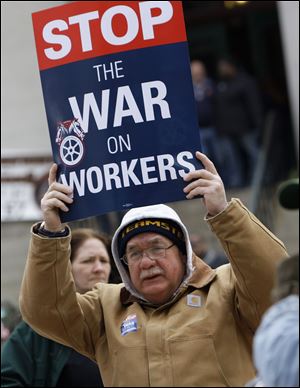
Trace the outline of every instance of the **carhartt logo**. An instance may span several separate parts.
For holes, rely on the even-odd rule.
[[[201,307],[201,297],[198,295],[189,294],[188,296],[187,294],[187,305],[193,307]]]

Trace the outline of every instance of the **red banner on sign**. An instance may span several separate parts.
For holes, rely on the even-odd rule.
[[[79,1],[73,3],[37,12],[32,15],[38,56],[39,69],[43,70],[90,58],[137,49],[186,41],[186,34],[181,1]]]

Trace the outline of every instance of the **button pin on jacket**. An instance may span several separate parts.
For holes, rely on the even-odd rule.
[[[137,318],[136,314],[132,314],[132,315],[127,316],[127,318],[122,322],[120,330],[121,330],[121,335],[124,336],[129,333],[132,332],[136,332],[137,330]]]
[[[193,307],[201,307],[201,296],[197,295],[190,294],[188,295],[187,296],[187,305]]]

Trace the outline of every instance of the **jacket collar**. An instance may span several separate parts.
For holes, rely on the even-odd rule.
[[[192,259],[193,267],[193,271],[191,276],[186,283],[182,284],[180,288],[184,288],[191,287],[198,289],[202,288],[206,286],[213,281],[216,275],[216,270],[211,268],[211,267],[193,253]],[[125,306],[131,304],[135,302],[149,306],[153,306],[152,304],[140,299],[133,295],[124,287],[120,290],[120,298],[121,304]],[[162,307],[160,306],[154,306],[155,307]],[[169,304],[170,302],[165,303]]]
[[[205,287],[207,285],[212,282],[216,275],[216,270],[211,268],[211,267],[193,253],[193,255],[192,260],[194,269],[192,275],[189,280],[188,282],[188,286],[191,286],[198,289]]]

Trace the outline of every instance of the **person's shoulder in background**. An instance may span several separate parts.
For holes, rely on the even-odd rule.
[[[7,339],[8,339],[14,329],[21,321],[21,315],[19,309],[11,302],[7,300],[3,300],[5,301],[1,301],[1,348],[3,344]]]

